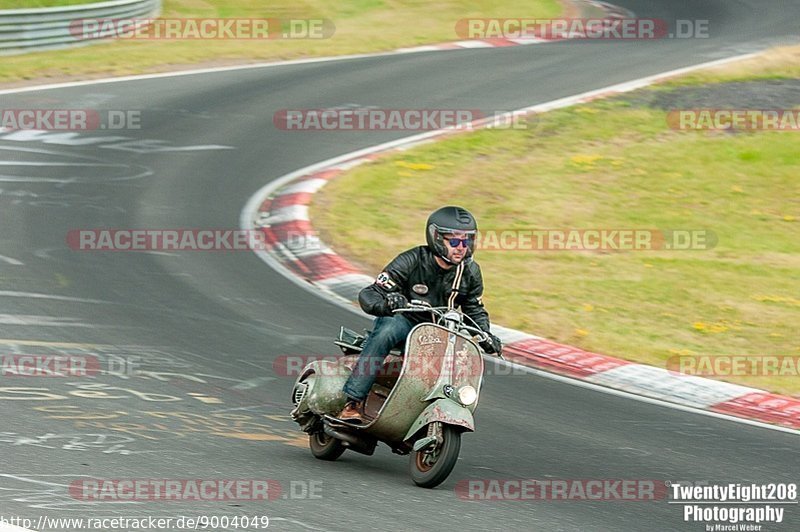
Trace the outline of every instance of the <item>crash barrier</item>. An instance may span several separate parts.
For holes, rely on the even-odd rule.
[[[86,39],[74,30],[85,19],[115,19],[155,17],[161,12],[162,0],[113,0],[104,2],[47,8],[0,10],[0,55],[19,54],[38,50],[83,45],[98,41],[98,39]]]

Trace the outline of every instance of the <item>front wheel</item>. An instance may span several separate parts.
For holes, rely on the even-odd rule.
[[[410,452],[410,472],[413,482],[418,486],[426,488],[432,488],[442,483],[448,477],[455,465],[460,451],[460,432],[450,425],[444,424],[442,428],[443,442],[432,451],[428,452]]]
[[[322,431],[309,434],[309,443],[312,454],[317,459],[329,461],[333,461],[339,458],[346,449],[342,443],[342,441],[327,435]]]

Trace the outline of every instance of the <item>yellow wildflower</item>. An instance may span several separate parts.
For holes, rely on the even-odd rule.
[[[404,168],[417,171],[422,170],[430,170],[434,168],[434,166],[430,164],[424,163],[413,163],[405,161],[397,161],[394,165]]]

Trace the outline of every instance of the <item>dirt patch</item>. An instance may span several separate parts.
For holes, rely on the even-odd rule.
[[[700,108],[767,109],[786,109],[800,106],[800,79],[777,79],[775,80],[760,80],[736,82],[716,83],[664,90],[648,91],[641,91],[619,98],[635,107],[646,107],[666,110]]]

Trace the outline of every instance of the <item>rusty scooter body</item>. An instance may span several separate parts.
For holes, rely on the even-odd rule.
[[[445,307],[432,307],[412,301],[412,306],[395,312],[427,312],[432,314],[433,322],[420,323],[411,330],[406,340],[402,356],[395,350],[385,358],[380,372],[366,399],[365,411],[372,420],[362,425],[354,425],[333,417],[342,410],[347,400],[342,388],[356,364],[364,337],[342,327],[337,343],[345,354],[335,361],[320,360],[309,363],[301,372],[294,386],[292,417],[308,435],[312,454],[321,460],[335,460],[347,449],[371,456],[378,442],[383,442],[397,454],[410,455],[410,472],[412,479],[418,486],[431,488],[443,482],[451,472],[459,455],[461,433],[475,430],[473,415],[478,403],[484,368],[482,352],[471,335],[477,335],[481,342],[486,334],[475,326],[464,322],[470,319],[459,311]]]

